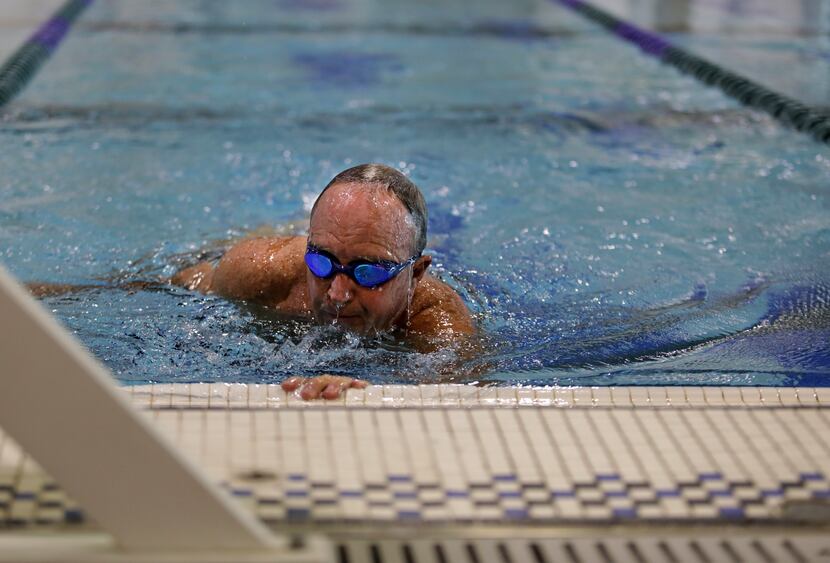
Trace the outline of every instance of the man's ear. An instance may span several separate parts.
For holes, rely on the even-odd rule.
[[[431,263],[432,259],[430,255],[423,255],[416,260],[412,267],[413,269],[413,282],[419,282],[426,272]]]

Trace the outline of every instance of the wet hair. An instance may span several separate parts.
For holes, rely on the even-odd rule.
[[[350,168],[339,173],[327,184],[318,197],[311,211],[312,216],[324,193],[332,186],[339,183],[349,183],[379,185],[384,187],[401,201],[414,221],[416,229],[414,244],[416,255],[420,255],[426,246],[427,230],[427,211],[425,199],[419,188],[401,172],[391,167],[376,163],[367,163]]]

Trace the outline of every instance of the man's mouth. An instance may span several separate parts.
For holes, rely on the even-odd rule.
[[[342,322],[347,324],[351,324],[360,321],[361,317],[358,315],[346,314],[327,311],[323,311],[322,314],[323,318],[327,321]]]

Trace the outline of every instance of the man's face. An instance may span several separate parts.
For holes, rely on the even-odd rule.
[[[347,183],[334,185],[327,190],[318,203],[311,219],[308,241],[313,245],[333,255],[343,265],[358,259],[373,261],[384,260],[402,263],[413,255],[415,225],[404,205],[383,186]],[[423,257],[391,280],[374,288],[364,288],[342,272],[324,280],[307,271],[307,283],[312,310],[318,321],[324,323],[335,322],[355,332],[370,333],[404,325],[406,321],[407,309],[416,285],[429,264],[429,257]]]

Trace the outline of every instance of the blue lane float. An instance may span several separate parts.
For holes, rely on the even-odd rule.
[[[808,134],[820,142],[830,145],[830,116],[823,112],[809,107],[798,101],[771,90],[745,77],[721,67],[671,44],[668,40],[654,33],[619,19],[581,0],[551,0],[569,8],[601,26],[618,37],[636,45],[645,53],[673,66],[685,74],[691,75],[708,85],[716,86],[726,94],[747,106],[764,111],[786,125]]]
[[[34,76],[38,70],[57,48],[63,40],[74,22],[92,0],[69,0],[45,22],[10,57],[0,69],[0,108],[12,100]]]

